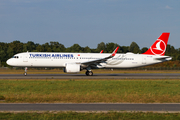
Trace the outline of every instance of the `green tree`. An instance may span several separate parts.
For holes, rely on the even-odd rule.
[[[165,54],[168,55],[171,53],[171,46],[168,44],[167,43],[166,50]]]
[[[42,45],[44,47],[44,51],[47,52],[51,52],[52,50],[51,49],[51,45],[50,47],[49,43],[46,43]]]
[[[7,59],[12,57],[14,55],[13,48],[9,47],[8,46],[7,53]]]
[[[129,46],[121,46],[120,51],[121,49],[121,53],[125,53],[129,52]]]
[[[10,45],[8,45],[12,50],[13,54],[19,53],[22,52],[23,48],[23,43],[22,43],[19,41],[14,41],[8,44]]]
[[[132,42],[129,48],[129,51],[135,53],[140,53],[140,50],[138,45],[136,44],[138,43]]]
[[[82,49],[82,47],[78,44],[74,44],[74,45],[68,48],[67,47],[67,52],[83,52]]]
[[[145,53],[148,49],[147,47],[143,47],[141,50],[141,53]]]
[[[64,52],[66,48],[64,48],[66,47],[58,42],[52,42],[51,40],[50,45],[53,52]]]
[[[6,53],[4,50],[0,50],[0,61],[6,61],[7,58]]]
[[[83,51],[83,52],[87,53],[91,53],[91,49],[87,46],[86,46]]]
[[[119,45],[111,42],[112,43],[107,43],[106,46],[106,52],[108,53],[112,53]],[[119,48],[117,52],[120,52],[120,50]]]
[[[6,61],[8,57],[7,55],[7,51],[8,45],[9,44],[5,43],[0,42],[0,61],[3,62],[1,61]],[[1,63],[1,65],[2,65],[2,64]]]
[[[104,50],[105,53],[106,51],[106,46],[104,42],[102,42],[98,44],[96,49],[98,53],[99,52],[102,50]]]
[[[36,46],[34,42],[30,41],[28,41],[27,44],[27,51],[32,52],[34,50],[36,50]]]
[[[38,52],[44,52],[44,47],[42,45],[38,45],[36,49],[37,49]]]
[[[179,60],[180,62],[180,54],[178,54],[177,53],[176,60]]]

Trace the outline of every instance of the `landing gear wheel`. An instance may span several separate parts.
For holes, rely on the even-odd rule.
[[[86,74],[88,76],[93,76],[93,72],[91,71],[86,71],[85,75]]]
[[[89,71],[86,71],[85,75],[86,74],[87,77],[89,75]]]
[[[89,76],[93,76],[93,72],[91,71],[89,71]]]
[[[24,76],[27,76],[27,73],[25,71]]]

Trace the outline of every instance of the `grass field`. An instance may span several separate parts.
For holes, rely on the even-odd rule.
[[[180,73],[180,70],[132,70],[118,69],[120,70],[116,69],[112,70],[108,69],[97,69],[93,70],[94,74],[104,73],[105,75],[105,73],[112,74],[122,73],[126,74],[131,73]],[[46,69],[39,70],[31,68],[29,69],[28,69],[27,73],[30,74],[67,74],[63,72],[64,71],[60,69],[44,70]],[[7,69],[0,69],[0,74],[23,74],[24,72],[24,70]],[[81,74],[85,74],[85,70],[84,70],[79,73]]]
[[[119,102],[124,103],[128,102],[133,103],[180,103],[180,80],[87,80],[89,79],[83,80],[48,80],[44,79],[42,80],[0,80],[0,102],[3,103],[42,103],[97,103],[101,102],[110,103],[117,103]]]
[[[0,119],[3,120],[40,120],[136,120],[134,119],[143,120],[179,120],[180,118],[180,114],[178,113],[144,113],[140,112],[136,113],[126,113],[128,112],[122,113],[117,112],[99,113],[82,113],[70,112],[64,113],[66,112],[54,113],[50,113],[46,112],[48,113],[0,113]]]

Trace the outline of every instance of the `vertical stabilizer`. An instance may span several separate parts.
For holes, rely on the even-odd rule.
[[[145,53],[142,54],[155,55],[159,55],[163,56],[165,53],[168,40],[170,33],[162,33],[162,34],[155,42]]]

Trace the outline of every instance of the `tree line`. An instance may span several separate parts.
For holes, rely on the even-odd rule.
[[[116,43],[110,42],[111,43],[106,43],[102,42],[97,45],[97,48],[93,49],[88,47],[89,46],[83,47],[82,48],[79,44],[75,44],[70,47],[67,47],[67,48],[62,44],[58,42],[51,42],[43,44],[40,44],[29,41],[27,43],[23,43],[17,40],[10,43],[8,43],[0,42],[0,66],[7,66],[6,61],[10,58],[15,54],[23,52],[63,52],[71,52],[90,53],[98,53],[102,50],[104,50],[104,53],[112,53],[117,46],[120,46],[118,53],[128,53],[126,52],[138,53],[140,54],[145,52],[149,49],[147,47],[143,47],[141,50],[137,43],[133,42],[129,45],[131,46],[121,46]],[[172,46],[168,44],[166,48],[166,52],[165,55],[171,56],[174,58],[171,60],[175,61],[176,60],[180,60],[180,48],[176,49]]]

